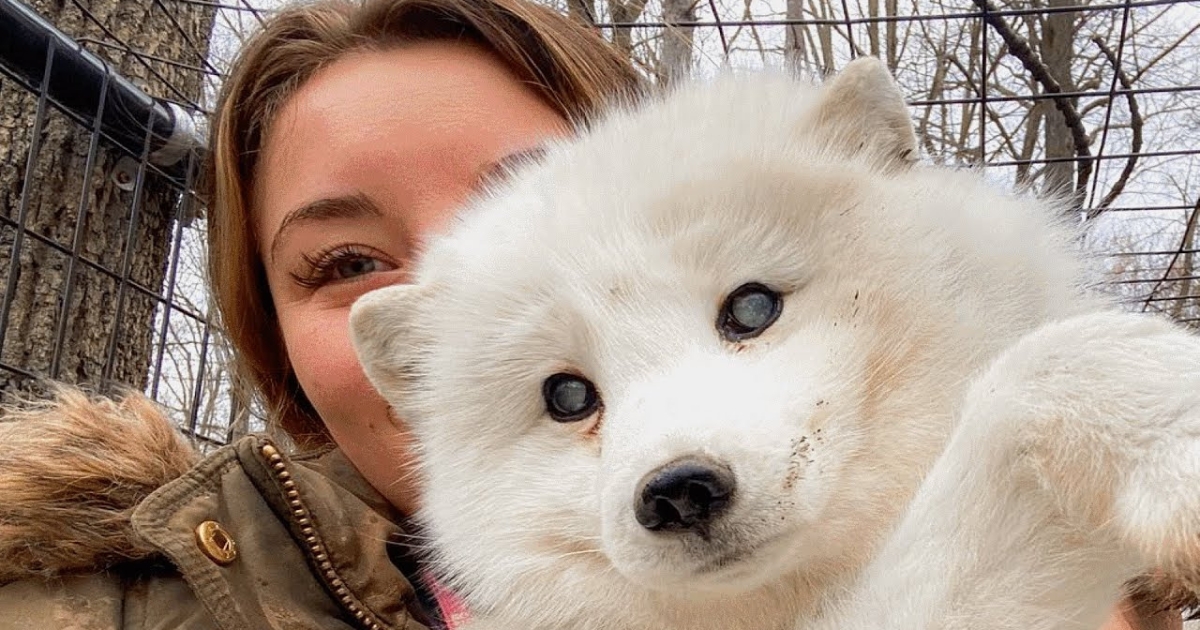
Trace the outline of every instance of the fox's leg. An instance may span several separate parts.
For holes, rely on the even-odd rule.
[[[1048,325],[1014,344],[975,384],[968,395],[960,426],[898,526],[846,600],[829,610],[817,624],[801,624],[803,630],[1095,630],[1118,600],[1121,584],[1153,566],[1185,574],[1200,567],[1200,339],[1165,321],[1150,317],[1108,313],[1077,317]]]

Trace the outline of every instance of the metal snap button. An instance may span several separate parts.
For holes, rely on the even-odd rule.
[[[204,521],[195,530],[197,544],[201,551],[213,561],[220,565],[227,565],[233,562],[237,556],[236,544],[230,535],[216,521]]]

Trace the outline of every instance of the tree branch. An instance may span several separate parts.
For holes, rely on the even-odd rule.
[[[596,21],[593,0],[567,0],[568,16],[573,18],[588,26],[594,25]]]
[[[1151,301],[1164,283],[1171,279],[1170,275],[1179,259],[1183,254],[1192,238],[1200,212],[1200,198],[1198,198],[1189,216],[1179,244],[1163,274],[1145,297],[1142,308],[1143,313],[1150,305]]]
[[[1126,91],[1126,96],[1131,119],[1130,124],[1132,137],[1130,154],[1120,176],[1109,192],[1098,205],[1088,210],[1087,215],[1088,220],[1093,219],[1103,213],[1123,191],[1137,163],[1143,143],[1143,129],[1144,121],[1141,115],[1134,93],[1132,92],[1133,86],[1128,76],[1119,65],[1116,56],[1099,35],[1093,35],[1092,40],[1101,50],[1112,66],[1117,78],[1121,85]]]
[[[973,0],[983,13],[983,20],[1002,37],[1012,55],[1016,57],[1035,80],[1041,85],[1045,92],[1052,95],[1053,102],[1062,115],[1067,126],[1071,133],[1079,168],[1076,187],[1077,194],[1085,189],[1093,168],[1093,160],[1082,119],[1068,97],[1062,96],[1063,90],[1061,86],[1035,54],[1026,40],[1015,33],[989,0]]]

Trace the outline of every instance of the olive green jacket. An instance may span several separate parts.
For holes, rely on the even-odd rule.
[[[416,591],[399,566],[411,575],[416,564],[406,557],[399,515],[367,484],[339,451],[334,449],[290,460],[267,438],[252,436],[222,448],[125,508],[111,505],[113,495],[124,491],[140,456],[149,458],[149,469],[161,468],[163,449],[150,442],[131,450],[127,441],[146,437],[136,425],[93,440],[41,423],[7,415],[0,424],[0,629],[243,630],[290,629],[368,629],[423,630],[436,626],[423,611],[429,599]],[[101,409],[92,423],[112,422],[114,414]],[[37,442],[26,435],[34,431],[55,431]],[[37,462],[37,470],[21,479],[20,468]],[[82,432],[105,431],[93,425]]]

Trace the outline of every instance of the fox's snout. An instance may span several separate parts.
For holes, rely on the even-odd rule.
[[[644,476],[638,483],[634,499],[634,514],[639,524],[647,530],[659,532],[680,532],[701,529],[715,520],[726,510],[732,501],[736,487],[736,479],[731,469],[724,464],[703,456],[688,456],[679,458],[657,468]]]

